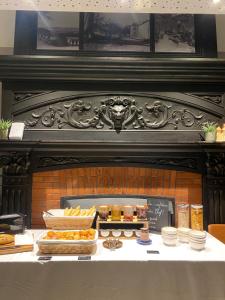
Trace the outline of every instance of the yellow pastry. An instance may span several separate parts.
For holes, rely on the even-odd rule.
[[[0,245],[8,244],[14,241],[14,236],[9,234],[0,234]]]

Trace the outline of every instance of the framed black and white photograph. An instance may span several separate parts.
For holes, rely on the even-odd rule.
[[[126,14],[104,13],[84,13],[84,50],[89,51],[123,51],[146,52],[150,52],[150,14]]]
[[[155,52],[164,52],[191,53],[196,53],[195,40],[195,31],[194,16],[185,14],[155,14]]]
[[[74,13],[54,12],[38,12],[37,29],[37,49],[52,50],[79,50],[80,39],[79,28],[79,13]]]
[[[56,12],[38,12],[18,11],[16,14],[16,25],[14,54],[31,55],[82,56],[94,57],[98,56],[145,57],[213,57],[217,55],[215,21],[214,16],[208,15],[172,14],[116,13]]]

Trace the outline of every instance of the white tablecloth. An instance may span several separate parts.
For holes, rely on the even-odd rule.
[[[135,240],[124,241],[121,249],[111,251],[102,247],[102,240],[99,240],[96,254],[92,256],[91,261],[78,261],[77,256],[53,256],[51,261],[39,263],[37,249],[29,253],[22,253],[0,256],[0,300],[10,300],[14,299],[21,300],[49,300],[53,299],[78,300],[131,300],[135,299],[150,300],[171,300],[225,300],[225,246],[208,234],[205,250],[199,251],[192,250],[188,244],[179,244],[175,247],[168,247],[163,244],[159,235],[152,235],[152,245],[144,246],[137,244]],[[147,250],[159,250],[160,254],[147,254]],[[41,232],[35,231],[35,236]]]

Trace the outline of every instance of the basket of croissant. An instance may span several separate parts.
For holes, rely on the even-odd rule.
[[[50,229],[61,230],[65,229],[69,230],[73,230],[89,229],[92,225],[96,213],[96,209],[94,206],[90,208],[86,209],[82,209],[78,206],[74,208],[57,209],[53,209],[43,213],[43,217],[46,227],[46,228]]]

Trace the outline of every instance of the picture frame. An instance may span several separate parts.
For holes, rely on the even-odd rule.
[[[192,18],[192,30],[189,30],[186,24],[186,33],[181,35],[182,27],[179,34],[174,34],[173,30],[162,33],[163,29],[158,34],[157,24],[160,15],[152,14],[138,14],[138,20],[137,25],[148,21],[149,38],[144,33],[144,38],[140,39],[140,33],[135,31],[132,21],[131,14],[124,14],[129,16],[124,22],[124,16],[122,22],[117,15],[111,22],[108,14],[100,13],[69,13],[72,14],[79,14],[79,29],[75,28],[77,33],[76,38],[71,36],[71,32],[66,36],[64,31],[64,38],[67,42],[67,46],[55,46],[39,47],[37,39],[40,29],[38,26],[40,13],[23,11],[16,12],[16,22],[14,55],[35,55],[66,56],[89,56],[94,57],[98,56],[135,57],[147,57],[151,58],[158,57],[216,57],[217,53],[216,32],[215,17],[211,15],[191,15],[184,17],[188,15],[181,15],[188,20]],[[165,37],[163,47],[159,45],[158,41],[166,36],[167,40],[170,44],[180,44],[185,35],[188,37],[188,42],[183,43],[182,52],[179,47],[172,49],[165,48]],[[97,14],[99,22],[94,21],[96,27],[92,33],[88,32],[86,22],[87,16],[91,16],[93,20]],[[68,46],[69,42],[72,43],[78,39],[79,49],[76,45]],[[173,15],[175,19],[174,23],[179,24],[178,17]],[[105,29],[105,34],[100,28],[109,28],[107,33]],[[132,35],[136,39],[135,44]],[[104,23],[99,27],[100,22]],[[94,41],[93,36],[98,40]],[[165,28],[170,27],[165,24]],[[92,39],[92,45],[89,43]],[[166,15],[163,15],[164,20]]]

